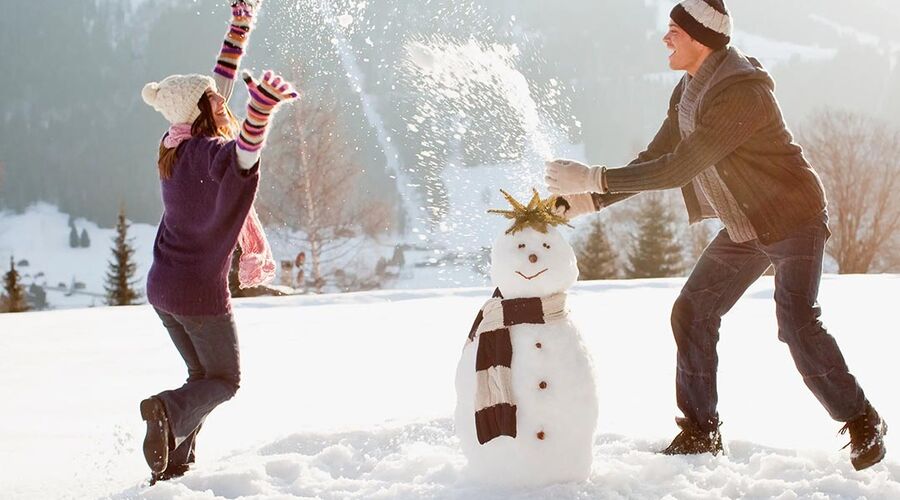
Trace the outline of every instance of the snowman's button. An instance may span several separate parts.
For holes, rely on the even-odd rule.
[[[538,440],[543,440],[545,439],[545,435],[544,431],[539,431],[536,436]]]
[[[541,381],[539,385],[540,389],[546,389],[548,385],[547,382],[543,381]]]
[[[542,343],[538,342],[535,345],[535,346],[537,349],[541,349],[542,347]]]

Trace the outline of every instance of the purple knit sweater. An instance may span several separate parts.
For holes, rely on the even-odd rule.
[[[154,259],[147,279],[147,294],[150,304],[172,314],[190,316],[227,314],[231,308],[227,279],[235,246],[242,227],[255,198],[259,183],[258,164],[248,171],[239,168],[234,141],[208,137],[196,137],[181,143],[171,179],[161,181],[162,198],[164,209],[154,246]]]

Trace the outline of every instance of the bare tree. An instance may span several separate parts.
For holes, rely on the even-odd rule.
[[[321,293],[331,266],[345,262],[363,249],[363,235],[383,232],[391,226],[392,208],[388,203],[362,196],[359,184],[362,168],[355,160],[355,149],[343,132],[337,107],[332,100],[318,101],[309,96],[304,96],[299,103],[279,113],[270,141],[266,162],[266,182],[260,193],[260,215],[268,222],[287,228],[298,230],[298,243],[308,250],[311,267],[309,275],[316,290]]]
[[[900,133],[890,129],[885,123],[858,113],[825,109],[815,113],[801,134],[801,141],[815,169],[821,174],[829,201],[829,211],[832,223],[833,237],[826,250],[837,262],[841,274],[866,273],[889,264],[893,244],[900,235],[900,198],[896,195],[900,186]]]

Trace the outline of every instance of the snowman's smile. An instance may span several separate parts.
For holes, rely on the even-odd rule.
[[[531,276],[527,276],[522,273],[518,271],[515,272],[520,275],[522,277],[527,280],[531,280],[539,276],[548,270],[550,268],[545,268],[545,269]]]

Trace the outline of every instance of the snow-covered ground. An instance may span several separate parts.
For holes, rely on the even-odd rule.
[[[12,255],[17,262],[27,260],[28,266],[17,268],[26,286],[35,283],[46,287],[48,301],[53,308],[87,307],[104,304],[104,282],[112,252],[115,228],[100,228],[96,223],[77,217],[73,222],[79,235],[86,229],[90,239],[90,246],[86,248],[70,248],[69,243],[69,216],[59,211],[58,207],[45,203],[38,203],[22,213],[0,212],[0,272],[5,273],[9,268],[9,259]],[[156,233],[156,226],[147,224],[131,224],[129,232],[135,252],[136,276],[140,290],[144,288],[144,279],[152,261],[152,248]],[[84,289],[71,294],[74,282],[84,283]]]
[[[654,453],[674,435],[674,345],[668,325],[669,310],[681,283],[679,279],[580,283],[572,292],[570,307],[596,363],[600,404],[599,434],[595,442],[593,471],[589,482],[529,490],[498,490],[469,483],[450,421],[454,402],[454,371],[467,330],[489,289],[405,291],[238,300],[235,311],[242,346],[243,380],[239,394],[212,414],[200,435],[197,468],[181,479],[147,488],[147,472],[140,449],[144,429],[137,409],[140,398],[181,384],[186,372],[159,321],[148,306],[65,310],[0,316],[0,498],[368,498],[640,498],[655,499],[784,498],[900,498],[900,465],[897,439],[888,435],[888,461],[864,472],[853,472],[838,429],[803,385],[785,346],[776,339],[771,277],[758,282],[724,320],[720,351],[720,409],[728,454],[724,457],[667,457]],[[900,418],[898,345],[893,311],[900,292],[900,276],[826,276],[821,295],[826,322],[871,400],[890,423]]]

